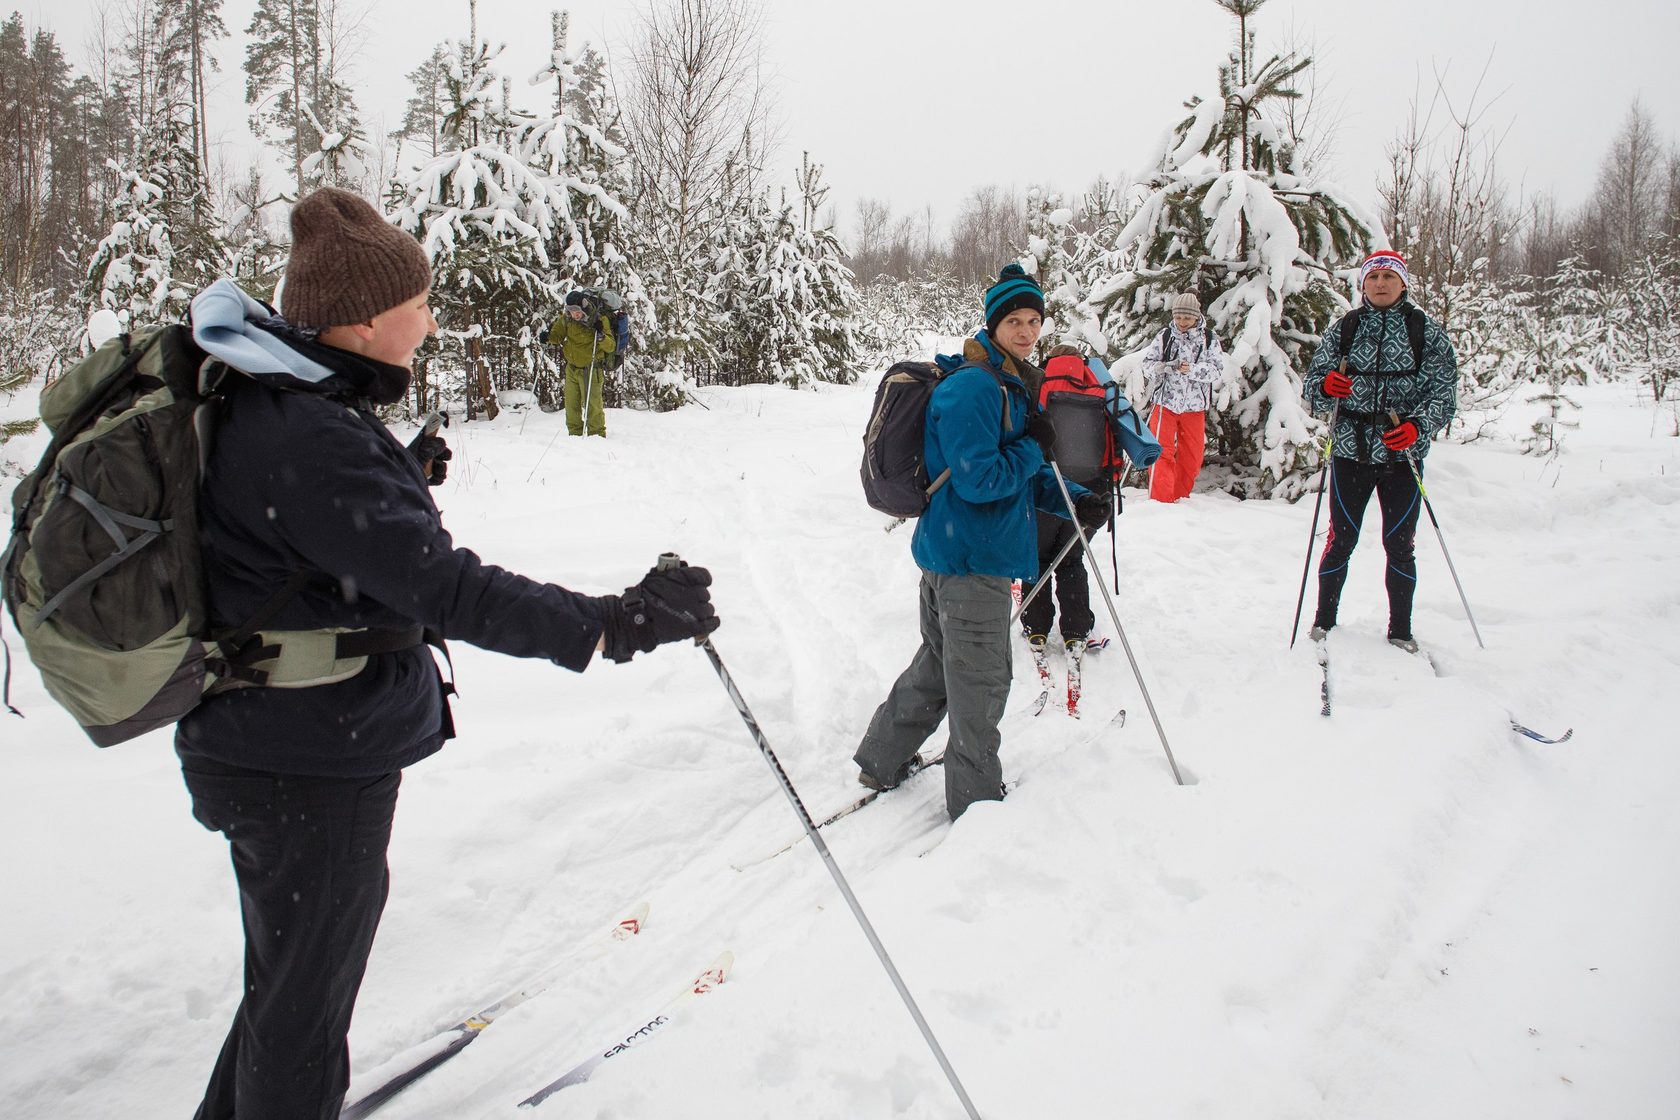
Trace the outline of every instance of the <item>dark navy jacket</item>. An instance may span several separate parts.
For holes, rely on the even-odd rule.
[[[601,601],[490,566],[449,538],[416,460],[370,411],[372,401],[401,399],[408,372],[314,343],[288,339],[289,344],[334,374],[320,383],[230,374],[201,497],[200,513],[213,625],[218,630],[240,626],[297,570],[320,576],[269,622],[268,629],[300,630],[333,627],[400,629],[422,624],[450,638],[514,656],[543,657],[578,672],[588,664],[602,630]],[[189,770],[197,760],[265,771],[321,776],[370,776],[390,772],[435,752],[452,733],[441,681],[429,648],[375,655],[359,675],[339,683],[305,688],[247,688],[211,697],[179,724],[176,747]]]

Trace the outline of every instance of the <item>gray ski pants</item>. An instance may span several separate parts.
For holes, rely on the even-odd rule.
[[[880,781],[889,782],[947,717],[949,724],[944,764],[947,810],[953,821],[975,801],[1001,799],[1000,725],[1013,677],[1008,622],[1011,610],[1010,580],[1001,577],[941,575],[923,570],[919,595],[920,648],[876,711],[854,757],[861,770]]]

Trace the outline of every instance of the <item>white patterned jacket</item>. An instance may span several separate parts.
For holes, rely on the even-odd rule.
[[[1206,411],[1211,405],[1212,386],[1223,375],[1222,348],[1217,335],[1205,332],[1203,323],[1199,323],[1186,332],[1170,324],[1157,334],[1145,352],[1141,364],[1152,403],[1178,413]],[[1188,372],[1179,372],[1179,361],[1190,362]]]

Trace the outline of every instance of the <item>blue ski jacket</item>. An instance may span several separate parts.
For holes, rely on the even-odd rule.
[[[935,492],[918,522],[912,543],[912,556],[923,570],[948,575],[985,575],[1032,580],[1038,577],[1036,508],[1065,517],[1069,516],[1053,473],[1037,442],[1025,434],[1033,399],[1016,362],[1002,353],[984,331],[966,342],[962,357],[942,355],[935,360],[949,371],[932,393],[925,420],[924,448],[929,478],[936,478],[950,467],[951,478]],[[1088,491],[1069,481],[1069,492],[1076,499]]]

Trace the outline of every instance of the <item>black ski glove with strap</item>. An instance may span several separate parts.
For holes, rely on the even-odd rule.
[[[419,463],[429,485],[435,487],[441,485],[447,477],[447,463],[452,457],[452,452],[442,438],[436,435],[420,434],[408,446],[408,451]]]
[[[1089,492],[1076,499],[1074,503],[1074,509],[1079,525],[1088,535],[1108,522],[1110,503],[1108,496],[1095,492]]]
[[[652,569],[639,583],[626,589],[622,596],[604,596],[604,657],[615,662],[629,661],[636,653],[651,652],[657,645],[700,637],[715,631],[720,624],[707,589],[713,580],[708,570],[683,563],[677,567]]]

